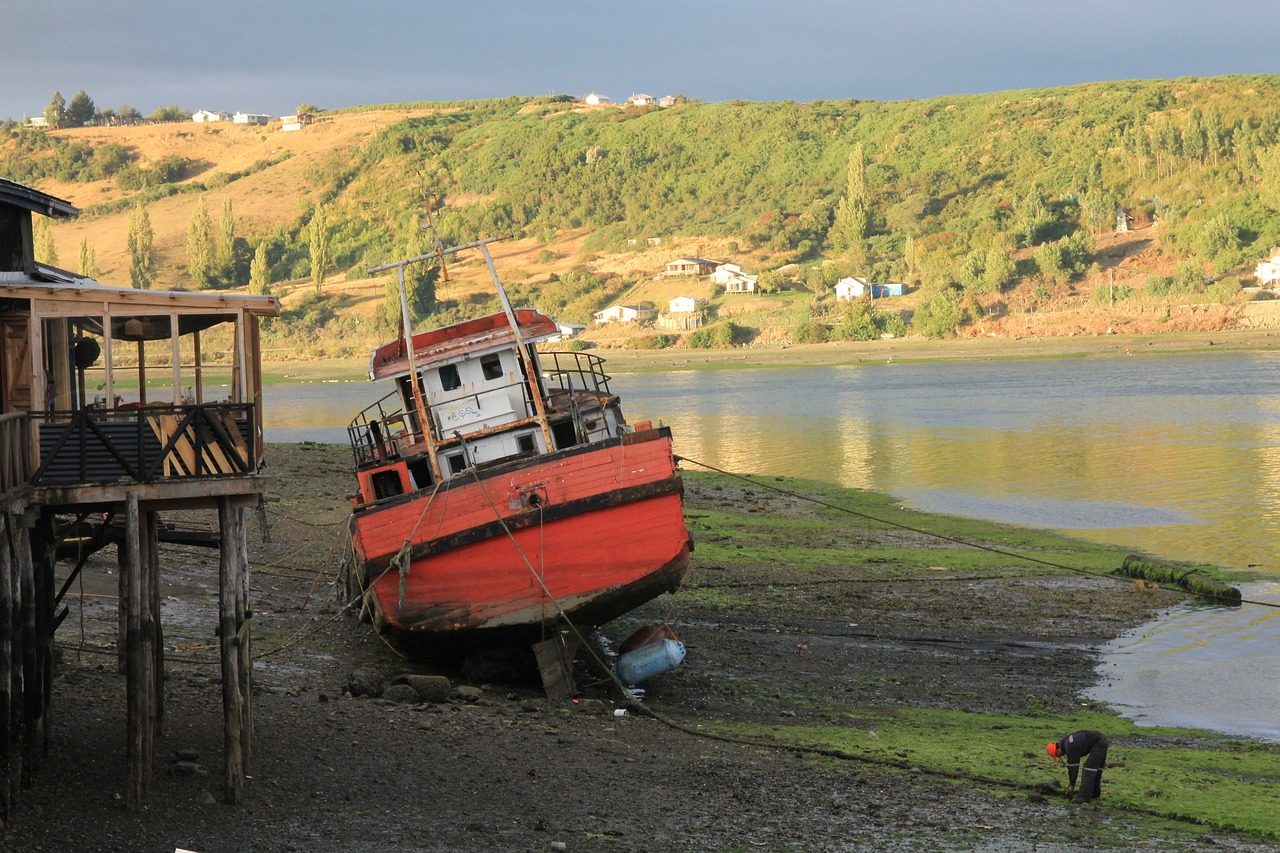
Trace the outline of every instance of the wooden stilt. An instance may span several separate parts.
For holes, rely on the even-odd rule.
[[[242,803],[245,768],[244,727],[243,723],[245,710],[241,685],[241,661],[239,637],[241,625],[237,618],[237,605],[244,562],[240,544],[243,540],[236,528],[242,513],[234,507],[230,499],[220,498],[218,502],[220,531],[219,632],[224,720],[224,801],[229,804]]]
[[[241,725],[240,729],[243,769],[247,774],[252,753],[253,728],[252,717],[252,675],[251,642],[252,616],[249,595],[250,578],[247,537],[247,511],[240,506],[232,510],[236,538],[237,558],[241,566],[236,598],[238,665],[238,687],[241,703]]]
[[[34,781],[34,773],[39,764],[40,741],[37,735],[39,714],[42,697],[38,667],[36,621],[35,567],[30,544],[30,530],[24,538],[28,539],[28,547],[19,552],[18,583],[21,621],[22,699],[22,716],[20,730],[22,734],[22,761],[20,787],[24,789],[30,788]]]
[[[53,680],[53,648],[55,585],[56,541],[53,513],[47,509],[42,511],[35,532],[33,547],[40,556],[34,576],[37,650],[37,674],[39,689],[39,706],[34,735],[39,745],[37,764],[33,771],[37,770],[48,752],[52,734],[51,715]]]
[[[9,579],[10,623],[9,637],[10,643],[9,665],[10,707],[8,716],[3,722],[6,727],[6,736],[11,739],[10,766],[8,782],[10,802],[16,800],[22,776],[22,755],[19,748],[22,741],[23,699],[23,631],[21,581],[24,571],[24,565],[31,563],[30,544],[25,523],[20,524],[15,516],[11,520],[14,524],[12,541],[13,545],[11,574]]]
[[[125,529],[125,547],[127,554],[125,587],[128,601],[122,603],[126,620],[126,672],[127,732],[126,805],[132,807],[140,806],[145,797],[147,776],[144,766],[146,733],[148,715],[146,699],[146,676],[150,665],[142,643],[143,626],[142,587],[143,583],[142,522],[136,492],[130,491],[126,498]]]
[[[155,512],[146,512],[146,529],[149,581],[147,585],[148,610],[151,616],[153,649],[153,684],[152,727],[154,736],[158,737],[162,731],[164,687],[164,663],[163,630],[161,619],[161,604],[159,586],[160,567],[159,558],[159,514]]]
[[[12,801],[11,790],[13,730],[10,725],[13,672],[12,661],[12,638],[14,603],[12,587],[15,535],[13,519],[7,512],[0,516],[1,535],[0,544],[0,722],[4,727],[0,743],[0,831],[9,826]]]
[[[129,553],[127,541],[122,541],[117,546],[117,610],[118,626],[117,649],[117,672],[122,675],[127,674],[127,664],[126,651],[128,647],[127,636],[127,620],[129,593],[127,586]]]

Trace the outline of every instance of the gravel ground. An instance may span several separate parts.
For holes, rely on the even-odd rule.
[[[615,713],[622,700],[581,667],[579,701],[547,699],[530,683],[482,683],[402,660],[336,601],[343,495],[349,489],[344,450],[306,445],[270,448],[280,498],[270,503],[271,543],[254,542],[255,743],[242,805],[221,804],[221,705],[213,630],[216,619],[217,552],[164,547],[165,716],[154,783],[145,809],[123,808],[125,735],[123,679],[115,667],[115,555],[109,549],[91,562],[59,634],[60,674],[55,684],[53,739],[34,787],[21,793],[5,850],[261,851],[632,851],[1075,850],[1107,843],[1132,849],[1254,849],[1231,836],[1151,835],[1147,825],[1107,808],[1073,809],[1060,797],[962,783],[919,772],[707,737],[711,724],[828,725],[863,708],[922,706],[1019,714],[1036,707],[1065,712],[1082,701],[1061,684],[1085,686],[1093,679],[1094,647],[1149,616],[1160,597],[1115,594],[1114,585],[1090,579],[1034,578],[870,585],[856,582],[859,567],[794,584],[780,566],[714,566],[696,558],[690,586],[734,591],[735,609],[683,603],[674,617],[690,654],[684,666],[652,683],[643,703],[662,717]],[[390,679],[404,673],[445,675],[454,689],[445,702],[405,702],[347,695],[354,672]],[[607,627],[612,641],[663,617],[668,602],[657,601]],[[726,497],[689,487],[690,511]],[[1093,619],[1063,618],[1086,607]]]

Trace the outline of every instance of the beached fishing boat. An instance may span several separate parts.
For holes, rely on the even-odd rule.
[[[585,352],[539,352],[535,345],[559,336],[555,320],[533,309],[511,309],[484,241],[372,269],[397,269],[402,281],[406,265],[471,247],[482,251],[504,308],[501,312],[391,341],[372,352],[369,378],[390,384],[391,393],[359,414],[349,427],[359,489],[349,521],[357,579],[376,627],[412,651],[446,654],[509,643],[542,644],[571,624],[579,630],[599,626],[676,587],[688,567],[692,543],[684,523],[682,485],[668,428],[626,423],[600,357]]]

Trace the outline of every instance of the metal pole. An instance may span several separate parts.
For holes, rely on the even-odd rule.
[[[428,460],[434,481],[438,483],[442,479],[440,467],[436,452],[436,444],[428,417],[428,413],[422,395],[414,350],[405,284],[405,268],[410,261],[403,261],[397,267],[397,275],[402,317],[403,340],[405,344],[410,373],[410,382],[414,405],[419,419],[419,429],[428,448]]]
[[[511,328],[518,352],[524,366],[539,425],[544,436],[546,450],[550,452],[556,449],[550,431],[541,389],[539,385],[537,369],[524,343],[515,314],[511,306],[504,288],[498,276],[491,255],[483,241],[479,246]]]

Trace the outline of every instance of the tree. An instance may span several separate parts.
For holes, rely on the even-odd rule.
[[[72,98],[65,111],[64,118],[66,125],[70,127],[81,127],[93,121],[96,115],[96,108],[92,100],[83,89]]]
[[[860,246],[869,233],[870,218],[865,177],[865,163],[862,144],[858,142],[849,158],[846,175],[847,182],[845,194],[837,205],[833,222],[827,238],[836,250],[848,250]]]
[[[271,294],[269,269],[267,255],[267,240],[262,240],[257,245],[253,259],[251,263],[248,290],[250,294],[267,295]]]
[[[1255,157],[1261,180],[1261,191],[1262,200],[1270,207],[1275,210],[1280,210],[1280,144],[1256,150]]]
[[[987,253],[983,279],[984,289],[988,292],[998,292],[1013,281],[1017,274],[1016,262],[1005,249],[999,246],[993,246]]]
[[[131,257],[130,268],[131,285],[136,289],[143,290],[150,289],[155,279],[154,254],[153,250],[154,236],[148,212],[140,202],[131,210],[128,225],[127,247]]]
[[[327,225],[327,215],[324,205],[317,203],[314,209],[309,228],[310,267],[312,279],[317,293],[321,292],[323,286],[325,271],[329,263],[329,237]]]
[[[234,276],[235,260],[235,221],[231,197],[226,197],[223,201],[221,212],[217,262],[222,271],[224,279]]]
[[[175,105],[155,108],[149,117],[152,121],[164,122],[187,121],[191,119],[192,113],[191,111]]]
[[[81,276],[94,279],[98,277],[99,273],[96,267],[96,254],[94,248],[90,246],[86,238],[82,238],[79,249],[78,272]]]
[[[189,222],[187,233],[188,272],[198,288],[206,287],[211,281],[213,258],[213,248],[211,232],[211,221],[205,205],[204,197],[200,196],[195,210]]]
[[[50,266],[57,266],[58,258],[50,221],[46,216],[33,217],[33,236],[35,260],[40,263]]]
[[[309,114],[313,115],[320,112],[321,110],[313,104],[304,102],[297,106],[295,111],[297,115]]]
[[[44,117],[48,126],[54,128],[58,128],[62,126],[65,119],[66,103],[60,92],[55,91],[49,104],[44,111]]]

